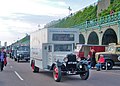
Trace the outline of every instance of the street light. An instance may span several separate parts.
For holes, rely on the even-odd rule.
[[[71,6],[68,7],[69,13],[70,16],[70,12],[73,10],[69,7]]]

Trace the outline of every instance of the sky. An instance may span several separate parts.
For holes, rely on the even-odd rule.
[[[99,0],[0,0],[0,37],[1,45],[3,46],[5,41],[6,43],[7,41],[7,45],[9,45],[26,36],[26,34],[30,34],[30,33],[35,31],[39,29],[39,28],[43,28],[45,24],[50,23],[48,22],[56,20],[61,19],[69,15],[69,13],[68,6],[69,8],[69,5],[72,10],[71,12],[73,13],[82,9],[98,1]]]

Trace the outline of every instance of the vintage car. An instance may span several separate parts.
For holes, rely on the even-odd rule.
[[[83,57],[87,57],[88,55],[92,55],[91,54],[90,50],[93,49],[96,51],[94,52],[104,52],[106,47],[105,45],[99,45],[85,44],[78,44],[77,43],[76,48],[74,51],[78,57],[82,58]]]
[[[104,52],[100,52],[96,53],[96,60],[97,62],[101,54],[104,55],[107,65],[107,69],[109,70],[113,68],[114,65],[120,65],[120,45],[116,45],[115,43],[110,43],[106,51]]]
[[[15,49],[12,51],[14,60],[18,62],[21,60],[26,60],[26,61],[30,60],[30,50],[29,46],[17,46],[16,49]]]
[[[87,62],[83,60],[80,61],[80,59],[78,59],[77,60],[76,55],[72,54],[68,54],[64,59],[64,62],[60,62],[59,60],[57,61],[53,68],[53,76],[55,80],[55,81],[59,82],[61,80],[61,76],[63,76],[60,74],[64,73],[70,75],[80,75],[81,79],[84,80],[88,79],[89,75],[89,70],[87,64]]]

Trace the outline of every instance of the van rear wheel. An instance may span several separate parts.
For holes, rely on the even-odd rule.
[[[39,72],[39,68],[34,65],[36,64],[32,62],[31,64],[32,70],[35,74],[36,73]]]

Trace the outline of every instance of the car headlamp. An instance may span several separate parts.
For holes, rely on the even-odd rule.
[[[19,56],[19,54],[16,55]]]

